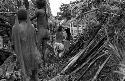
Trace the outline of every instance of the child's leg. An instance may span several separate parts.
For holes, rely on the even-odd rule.
[[[41,54],[41,49],[42,37],[42,33],[41,35],[40,31],[38,31],[37,36],[37,47]]]
[[[44,43],[46,43],[43,39],[42,41],[42,51],[43,59],[42,57],[43,61],[43,65],[45,66],[45,58],[46,60],[45,56],[46,44]]]
[[[21,68],[22,67],[21,75],[22,74],[23,81],[27,81],[27,77],[24,65],[22,64]]]
[[[38,71],[39,70],[36,69],[32,70],[32,75],[30,77],[30,81],[38,81]]]

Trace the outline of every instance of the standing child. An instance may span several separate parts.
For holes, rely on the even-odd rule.
[[[32,81],[39,81],[37,80],[38,78],[37,74],[38,70],[38,66],[41,56],[38,50],[37,49],[36,42],[35,38],[36,38],[35,28],[34,27],[31,23],[29,19],[29,15],[25,9],[20,9],[17,14],[15,24],[13,27],[12,32],[12,39],[14,46],[15,50],[14,48],[14,52],[15,52],[17,56],[17,60],[20,65],[21,65],[22,71],[24,78],[24,80],[22,81],[28,81],[26,80],[30,78],[31,80]]]
[[[59,26],[58,30],[57,28],[56,36],[56,40],[54,44],[54,48],[55,54],[59,57],[61,57],[63,54],[64,50],[64,46],[63,41],[65,37],[64,38],[63,31],[63,27],[61,26]]]
[[[38,28],[37,37],[37,46],[40,52],[42,53],[44,64],[45,66],[45,57],[44,59],[45,55],[45,48],[47,47],[45,47],[47,43],[47,42],[49,39],[49,34],[48,25],[48,21],[46,11],[46,0],[37,0],[36,3],[37,9],[34,16],[31,18],[31,20],[36,19],[37,19],[37,30]],[[42,44],[42,51],[41,48],[41,42]]]

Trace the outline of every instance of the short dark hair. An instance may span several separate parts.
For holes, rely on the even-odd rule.
[[[26,9],[21,9],[17,12],[18,20],[23,21],[27,20],[27,13]]]
[[[36,7],[39,9],[47,7],[46,6],[46,0],[36,0]]]

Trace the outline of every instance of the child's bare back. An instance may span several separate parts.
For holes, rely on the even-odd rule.
[[[36,15],[35,13],[37,20],[37,26],[39,30],[41,27],[42,27],[46,29],[47,27],[47,25],[46,15],[45,11],[43,9],[39,9],[36,11]]]

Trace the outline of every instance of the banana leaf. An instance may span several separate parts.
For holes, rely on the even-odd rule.
[[[88,57],[87,61],[86,61],[78,68],[74,71],[71,73],[76,73],[80,71],[82,68],[83,67],[88,63],[90,63],[99,56],[101,55],[100,52],[101,51],[107,48],[104,48],[105,45],[102,45],[97,51],[93,52],[93,54],[92,54]],[[76,57],[79,55],[77,55],[75,56],[73,57],[75,58],[71,58],[76,61],[76,59],[79,57]],[[71,63],[75,63],[73,61]],[[72,66],[70,64],[68,65]],[[83,49],[83,51],[84,51],[84,50]],[[80,55],[79,56],[80,58]]]
[[[79,81],[83,80],[83,76],[89,71],[93,68],[92,67],[96,62],[98,60],[103,57],[108,56],[109,57],[108,53],[105,53],[99,56],[91,62],[88,66],[77,79],[77,81]],[[107,58],[106,57],[106,59],[107,59]],[[104,60],[104,62],[105,62],[105,61]],[[106,60],[106,62],[107,62],[107,61]]]
[[[82,50],[85,45],[85,43],[88,43],[86,45],[88,45],[93,39],[101,28],[101,27],[102,26],[99,25],[95,26],[95,29],[89,31],[92,31],[89,36],[90,37],[86,37],[88,36],[83,33],[83,35],[79,38],[75,44],[71,46],[70,50],[64,54],[64,55],[72,57],[76,55],[80,50],[81,48]]]
[[[78,59],[71,67],[66,70],[65,71],[64,73],[68,75],[69,74],[79,67],[85,62],[86,62],[87,58],[89,58],[89,57],[92,53],[92,51],[96,51],[102,44],[105,39],[104,39],[96,46],[100,46],[98,47],[94,47],[96,48],[92,50],[88,53],[85,54],[87,55],[82,54]]]
[[[111,56],[110,54],[109,56],[103,63],[99,68],[95,75],[91,81],[95,81],[97,77],[107,62]]]
[[[90,56],[92,56],[93,53],[96,52],[103,45],[107,39],[106,35],[103,35],[101,34],[95,37],[94,39],[92,40],[92,42],[88,45],[88,48],[86,50],[82,52],[82,54],[79,54],[81,56],[77,57],[77,59],[75,61],[73,61],[73,63],[71,63],[62,71],[62,74],[66,74],[67,75],[74,71],[75,70],[80,67],[83,63],[85,63]],[[100,36],[102,35],[102,37],[99,37]],[[99,37],[99,38],[98,37]],[[98,39],[97,39],[98,38]]]
[[[83,72],[83,67],[86,66],[86,65],[91,63],[94,62],[95,58],[96,60],[97,58],[102,56],[104,52],[101,51],[105,49],[104,46],[105,45],[101,46],[98,50],[99,51],[97,51],[93,54],[94,55],[89,57],[91,58],[87,58],[89,59],[78,68],[72,73],[76,73]],[[102,52],[102,53],[101,54],[101,52]]]
[[[100,68],[97,70],[96,74],[93,76],[93,78],[91,79],[91,81],[96,81],[97,78],[99,74],[100,75],[101,71],[107,62],[107,61],[110,61],[110,59],[109,58],[110,58],[110,56],[112,56],[114,60],[115,58],[116,64],[120,62],[121,57],[124,54],[124,46],[125,44],[124,44],[124,40],[120,36],[119,37],[120,40],[118,41],[118,45],[117,46],[113,45],[111,46],[111,44],[107,44],[110,45],[110,48],[112,48],[112,49],[110,49],[108,48],[108,51],[109,51],[110,55],[109,58],[108,58],[104,61],[104,63],[100,66]],[[82,81],[83,80],[83,77],[87,71],[93,70],[89,67],[86,70],[85,69],[83,69],[82,70],[80,69],[81,72],[84,72],[82,73],[82,76],[80,76],[80,78],[77,81]],[[115,79],[113,78],[114,77],[114,74],[112,72],[111,75],[109,76],[110,78],[109,79],[112,79],[114,81],[116,78]],[[118,68],[116,66],[113,66],[114,68]],[[104,75],[108,77],[108,75]],[[83,68],[84,66],[80,67]],[[121,51],[120,53],[119,51]],[[110,76],[112,76],[111,78]],[[108,59],[109,59],[109,60]],[[118,60],[117,60],[118,59]],[[94,61],[94,60],[93,60]],[[89,62],[88,62],[89,63]],[[111,66],[111,65],[110,65]]]

